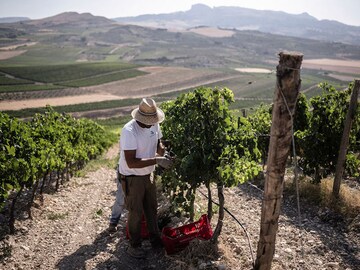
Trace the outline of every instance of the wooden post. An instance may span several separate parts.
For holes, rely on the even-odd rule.
[[[260,231],[260,236],[257,249],[257,256],[254,269],[259,270],[270,270],[275,250],[275,243],[283,189],[283,184],[286,162],[289,154],[292,135],[292,117],[295,111],[296,103],[301,84],[300,71],[303,55],[299,53],[287,53],[281,52],[279,63],[277,67],[277,79],[272,116],[272,124],[270,134],[270,141],[264,192],[262,207]]]
[[[246,109],[242,109],[242,111],[241,109],[243,117],[246,117]]]
[[[352,123],[355,117],[357,107],[359,90],[360,86],[360,80],[355,80],[355,82],[352,93],[350,102],[349,107],[346,118],[341,142],[338,157],[333,187],[333,194],[335,197],[339,197],[340,188],[341,182],[343,176],[344,168],[346,157],[347,150],[349,142],[349,139]]]

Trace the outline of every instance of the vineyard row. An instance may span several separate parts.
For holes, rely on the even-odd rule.
[[[0,207],[3,208],[6,202],[11,198],[10,214],[9,223],[10,232],[14,234],[14,214],[16,207],[16,202],[20,195],[25,191],[30,192],[30,198],[27,209],[31,218],[31,207],[37,193],[42,194],[46,181],[54,175],[57,175],[56,184],[56,190],[64,180],[69,180],[70,176],[76,171],[82,168],[89,160],[94,158],[101,154],[112,144],[113,140],[110,134],[105,131],[99,124],[87,119],[75,119],[67,114],[61,114],[56,112],[49,106],[44,114],[36,114],[31,121],[26,122],[10,117],[4,113],[0,113],[0,177],[1,181],[0,186]]]

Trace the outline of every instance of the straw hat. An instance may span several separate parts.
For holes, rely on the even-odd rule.
[[[165,116],[163,111],[157,107],[155,102],[153,99],[149,98],[143,98],[139,105],[139,107],[133,110],[131,114],[133,118],[134,119],[146,125],[153,125],[157,123],[161,123],[164,120]]]

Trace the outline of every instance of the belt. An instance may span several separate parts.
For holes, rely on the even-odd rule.
[[[150,174],[146,174],[148,175],[120,175],[125,178],[128,177],[143,177],[150,176]]]

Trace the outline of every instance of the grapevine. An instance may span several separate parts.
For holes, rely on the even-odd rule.
[[[346,115],[353,84],[349,85],[348,89],[341,91],[337,90],[332,86],[326,83],[323,83],[319,85],[323,92],[321,95],[311,98],[309,102],[312,109],[309,115],[309,126],[302,131],[295,132],[299,146],[300,159],[299,163],[303,169],[305,174],[313,176],[314,182],[319,183],[321,179],[335,172],[337,158],[344,126],[344,122]],[[359,174],[360,160],[354,155],[358,151],[356,139],[360,130],[360,110],[358,110],[356,119],[351,129],[349,147],[346,162],[346,174],[355,176]]]
[[[216,182],[220,202],[219,219],[217,228],[214,234],[215,241],[220,232],[223,216],[224,197],[222,192],[223,186],[234,186],[258,174],[260,170],[259,163],[260,152],[257,148],[257,142],[249,123],[238,128],[235,118],[229,109],[229,105],[233,100],[233,92],[227,88],[219,89],[214,89],[202,87],[181,96],[175,100],[161,104],[167,116],[162,126],[164,137],[171,141],[171,146],[177,157],[174,168],[162,175],[163,188],[169,194],[175,210],[188,212],[192,221],[194,214],[195,190],[201,185],[205,185],[208,190],[208,215],[211,219],[212,210],[210,184]]]
[[[14,234],[14,215],[17,199],[25,189],[31,191],[31,196],[28,206],[29,217],[31,217],[31,208],[36,192],[42,193],[47,182],[51,182],[53,175],[57,176],[56,183],[56,190],[61,183],[77,170],[83,167],[87,161],[96,157],[109,147],[111,143],[109,136],[102,127],[90,120],[82,119],[78,120],[66,114],[61,114],[56,112],[49,106],[44,114],[37,114],[28,123],[15,118],[10,117],[4,113],[0,113],[0,176],[1,180],[0,187],[0,206],[2,209],[11,195],[11,201],[9,223],[10,232]]]

